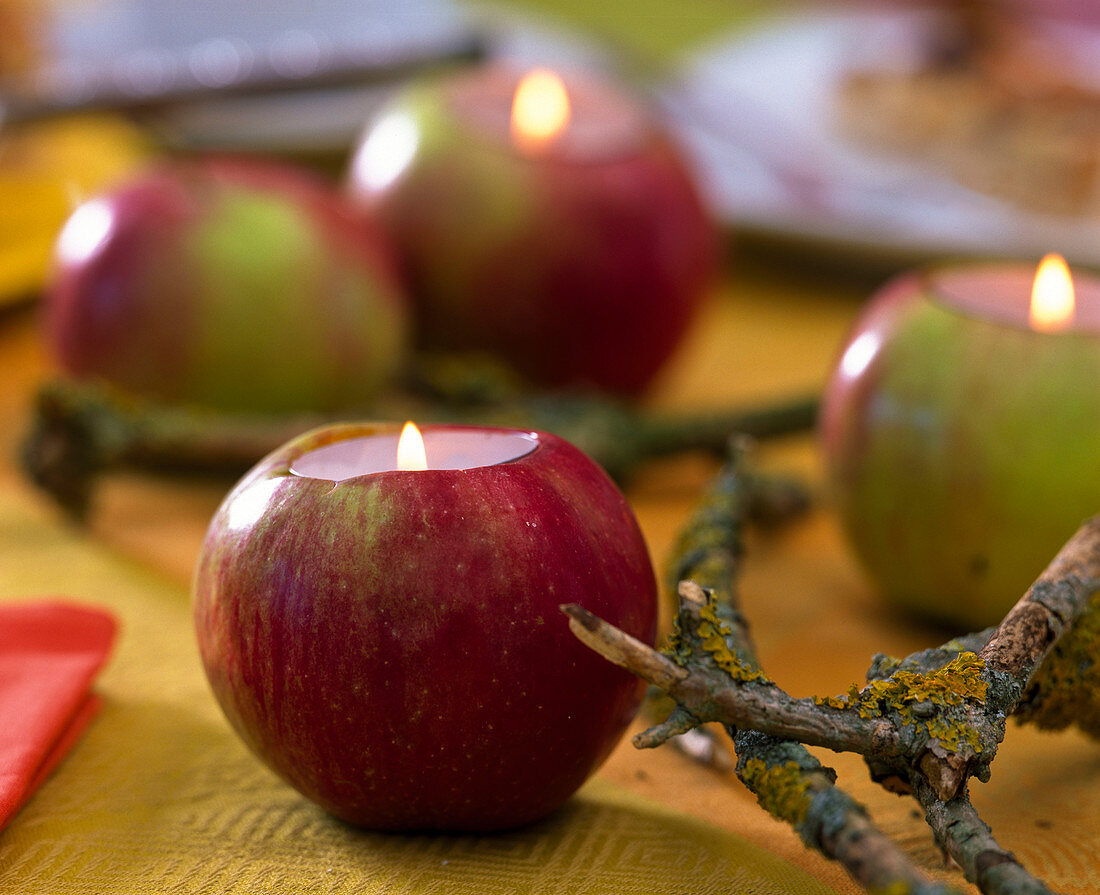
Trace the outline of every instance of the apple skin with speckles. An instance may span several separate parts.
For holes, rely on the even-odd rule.
[[[264,458],[229,494],[210,524],[194,575],[193,602],[198,645],[210,684],[229,721],[252,750],[285,780],[332,815],[365,828],[389,831],[490,831],[517,827],[543,817],[565,802],[610,753],[636,712],[643,691],[638,680],[582,645],[571,632],[560,605],[575,602],[643,641],[653,643],[657,617],[656,582],[645,544],[628,503],[600,468],[568,442],[540,432],[533,452],[509,462],[466,469],[378,472],[338,481],[296,475],[290,465],[307,451],[332,442],[393,429],[373,424],[344,424],[307,433]]]
[[[365,406],[406,362],[410,341],[408,305],[386,237],[366,219],[352,214],[336,191],[295,167],[242,157],[220,157],[167,162],[76,208],[58,236],[52,281],[45,297],[43,323],[47,343],[62,371],[79,380],[100,380],[136,395],[229,410],[271,411],[328,410]]]

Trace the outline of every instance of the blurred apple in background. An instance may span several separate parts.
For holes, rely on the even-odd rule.
[[[56,271],[46,297],[44,321],[48,341],[61,367],[74,378],[99,379],[141,395],[232,410],[326,410],[365,404],[395,374],[406,358],[409,339],[406,302],[385,237],[349,211],[340,196],[296,169],[244,158],[173,161],[77,207],[56,240]]]
[[[633,396],[646,388],[681,341],[700,304],[715,265],[716,235],[685,164],[655,116],[637,99],[617,87],[575,72],[564,75],[564,90],[547,85],[547,72],[538,72],[544,93],[528,103],[521,100],[521,72],[500,66],[486,66],[458,75],[415,83],[398,94],[370,123],[351,162],[348,192],[367,216],[378,219],[394,237],[418,317],[418,333],[426,347],[486,351],[506,360],[533,383],[547,387],[585,386]],[[523,109],[530,110],[533,120],[520,117]]]
[[[1028,289],[1033,268],[1014,264],[958,264],[896,278],[874,294],[843,349],[823,398],[820,443],[839,517],[854,550],[887,601],[913,614],[971,630],[999,622],[1084,519],[1100,510],[1100,288],[1100,279],[1079,273],[1074,282],[1083,301],[1075,322],[1055,334],[1034,330],[1028,323]]]

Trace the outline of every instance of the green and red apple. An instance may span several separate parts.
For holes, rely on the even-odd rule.
[[[48,343],[63,371],[79,379],[99,379],[136,394],[233,410],[280,411],[364,406],[404,363],[410,341],[408,308],[389,244],[380,232],[350,210],[338,193],[294,168],[253,160],[221,158],[168,163],[76,208],[57,240],[55,273],[46,297],[44,321]]]
[[[902,277],[885,286],[869,303],[847,343],[826,392],[821,419],[821,441],[836,507],[853,548],[887,599],[906,610],[937,621],[976,628],[996,623],[1024,592],[1084,519],[1100,511],[1100,283],[1078,277],[1079,322],[1065,332],[1035,332],[1026,323],[1033,267],[1002,265],[948,268]]]

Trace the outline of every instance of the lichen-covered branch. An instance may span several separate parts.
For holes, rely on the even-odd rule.
[[[873,823],[864,807],[835,785],[835,772],[822,764],[799,744],[775,739],[753,731],[739,731],[735,739],[738,776],[757,797],[762,807],[774,816],[791,824],[807,845],[842,864],[853,878],[871,892],[897,892],[909,895],[947,895],[958,890],[931,880],[916,868],[908,856]]]
[[[1060,730],[1074,725],[1093,738],[1100,738],[1100,592],[1094,594],[1076,621],[1050,649],[1035,671],[1012,712],[1013,719],[1022,724],[1032,724],[1043,730]],[[868,674],[868,680],[885,679],[898,670],[926,672],[943,666],[963,652],[980,653],[999,629],[992,627],[948,641],[940,647],[919,652],[901,660],[882,654],[877,655]]]
[[[685,581],[680,584],[680,608],[674,631],[663,653],[689,673],[665,692],[701,722],[718,722],[728,727],[752,729],[778,738],[795,740],[809,746],[822,746],[835,750],[898,757],[906,755],[910,747],[905,738],[906,731],[878,712],[863,712],[823,700],[790,697],[753,662],[746,661],[738,647],[739,633],[719,616],[720,602],[693,582]]]
[[[933,788],[918,774],[913,774],[911,784],[913,793],[924,810],[926,819],[937,840],[956,863],[961,867],[966,878],[977,885],[982,892],[1018,895],[1051,895],[1051,890],[1041,881],[1031,876],[1012,854],[1004,849],[995,841],[990,830],[974,809],[965,790],[946,802],[941,800]]]
[[[842,864],[853,878],[872,891],[897,890],[927,895],[949,891],[919,872],[905,854],[872,823],[863,807],[835,785],[835,771],[822,765],[801,743],[757,731],[726,726],[736,746],[738,776],[769,813],[792,824],[807,845]],[[703,607],[708,602],[699,582],[711,591],[725,647],[749,673],[761,671],[747,619],[740,610],[737,585],[744,551],[743,530],[749,520],[782,521],[808,508],[807,492],[746,470],[746,443],[731,441],[728,459],[701,499],[679,537],[673,551],[667,579],[670,590],[680,596],[681,606]],[[656,744],[664,733],[660,726],[636,739],[638,745]],[[678,703],[670,722],[685,712]],[[778,507],[779,513],[760,512],[765,507]]]
[[[895,891],[926,895],[942,895],[952,890],[931,881],[914,867],[906,855],[873,824],[863,807],[835,785],[835,773],[813,757],[801,743],[727,724],[736,747],[738,776],[771,814],[791,824],[807,845],[840,862],[856,880],[872,891]],[[721,638],[720,651],[739,665],[748,679],[767,680],[759,668],[747,622],[736,604],[736,585],[743,551],[742,530],[748,519],[784,519],[806,507],[806,491],[750,475],[744,469],[743,444],[732,443],[730,456],[679,537],[670,568],[669,586],[679,597],[681,610],[677,616],[681,637],[686,626],[698,633],[698,618],[708,605],[714,609],[710,635]],[[665,691],[674,694],[690,673],[684,667],[622,634],[578,607],[563,607],[571,618],[571,626],[586,643]],[[634,738],[638,747],[652,747],[694,731],[702,721],[679,700],[667,720]],[[701,580],[711,588],[710,597],[694,582],[683,579]],[[780,513],[761,513],[762,507],[780,507]]]
[[[495,402],[403,392],[386,395],[373,406],[332,415],[312,414],[264,415],[222,412],[142,400],[90,384],[59,380],[43,384],[36,397],[30,428],[20,454],[27,476],[78,519],[87,513],[95,481],[108,471],[131,468],[240,474],[283,442],[315,426],[352,417],[459,423],[545,430],[561,435],[595,458],[613,477],[624,479],[644,460],[686,450],[703,450],[720,455],[733,432],[764,438],[808,429],[814,423],[816,398],[795,398],[760,407],[737,408],[694,415],[661,415],[598,395],[541,394],[512,396]]]
[[[901,660],[877,656],[864,687],[854,685],[845,696],[801,700],[790,697],[764,674],[755,658],[747,624],[734,602],[747,490],[726,477],[737,475],[736,456],[702,502],[680,541],[675,573],[710,576],[727,590],[717,594],[690,581],[681,582],[675,631],[662,655],[576,607],[564,607],[574,629],[588,645],[664,690],[676,703],[668,719],[635,738],[637,746],[655,746],[710,720],[725,724],[735,741],[738,774],[771,813],[790,822],[809,844],[842,861],[855,878],[872,890],[936,891],[866,819],[865,813],[832,785],[831,775],[806,752],[802,744],[857,751],[866,757],[876,778],[916,796],[938,841],[987,895],[1031,895],[1050,891],[1000,846],[969,802],[967,780],[985,779],[1005,732],[1005,716],[1018,709],[1025,718],[1064,721],[1067,708],[1081,699],[1080,689],[1093,680],[1098,655],[1088,649],[1097,642],[1097,588],[1100,583],[1100,517],[1083,524],[998,628],[972,634]]]
[[[753,729],[783,739],[793,739],[805,744],[864,754],[879,752],[892,756],[904,755],[904,744],[893,726],[877,718],[862,718],[858,713],[816,703],[813,699],[797,699],[790,696],[758,670],[741,662],[725,644],[729,629],[719,622],[714,604],[692,582],[685,582],[678,626],[689,633],[677,636],[666,655],[661,655],[575,605],[563,607],[577,636],[601,655],[666,692],[697,724],[716,722],[729,727]],[[655,745],[667,738],[668,731],[661,725],[639,738],[639,744]],[[684,652],[697,642],[703,654]]]
[[[804,841],[829,857],[842,862],[851,875],[871,891],[895,890],[923,895],[942,895],[952,890],[929,880],[913,866],[904,853],[873,825],[864,808],[833,785],[835,774],[816,760],[801,743],[828,745],[828,737],[809,725],[807,737],[793,743],[787,729],[791,713],[783,711],[778,721],[769,705],[748,698],[744,705],[725,711],[709,704],[710,673],[700,674],[654,650],[575,605],[563,606],[573,631],[589,647],[669,694],[678,704],[668,720],[634,737],[636,747],[654,747],[710,719],[726,724],[734,738],[740,778],[771,814],[792,824]],[[681,593],[689,625],[701,606],[715,606],[694,582],[684,582]],[[727,688],[732,697],[762,683],[777,690],[760,673],[746,667],[746,688]],[[810,700],[796,701],[812,713],[818,709]]]
[[[988,775],[988,767],[1004,734],[1004,719],[1015,711],[1028,685],[1055,645],[1087,610],[1100,585],[1100,515],[1083,523],[1003,620],[976,656],[984,667],[981,676],[989,687],[984,709],[985,722],[996,737],[991,749],[982,754],[957,749],[953,743],[942,743],[947,751],[929,756],[924,766],[925,774],[945,802],[961,790],[969,776],[976,775],[983,779]]]

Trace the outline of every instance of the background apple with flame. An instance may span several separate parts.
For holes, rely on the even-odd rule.
[[[1047,259],[1036,279],[1030,321],[1027,301],[1033,271],[1021,265],[948,269],[903,277],[886,286],[871,301],[846,344],[826,394],[820,427],[827,469],[840,515],[854,549],[890,601],[924,616],[973,628],[997,622],[1084,519],[1100,511],[1100,281],[1078,274],[1076,309],[1069,274],[1059,259]]]
[[[427,346],[484,350],[506,359],[533,382],[546,386],[585,385],[631,395],[645,389],[680,342],[698,307],[715,264],[715,236],[711,222],[677,149],[652,115],[635,100],[605,84],[572,76],[567,88],[555,73],[536,70],[524,78],[504,68],[487,67],[455,77],[414,85],[396,97],[367,130],[351,165],[348,187],[351,197],[394,236],[419,314],[419,333]]]

